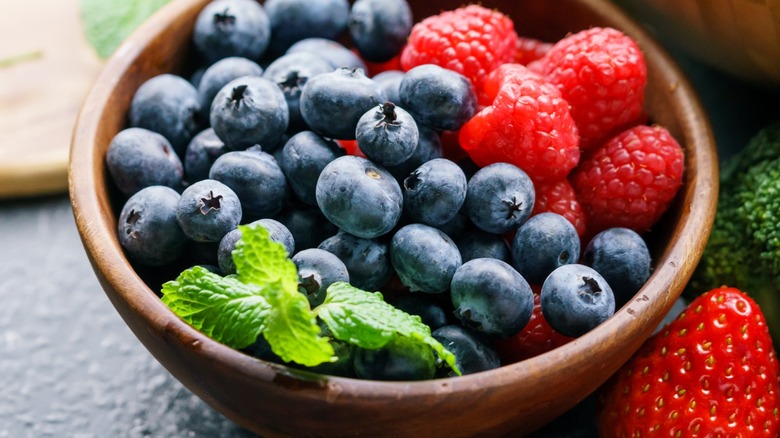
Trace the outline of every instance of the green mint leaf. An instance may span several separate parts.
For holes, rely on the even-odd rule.
[[[236,267],[238,279],[246,283],[262,286],[262,293],[272,308],[266,321],[263,335],[269,343],[273,352],[286,361],[291,361],[307,366],[313,366],[334,360],[335,353],[329,339],[320,336],[320,328],[316,321],[316,316],[310,307],[308,299],[298,291],[298,279],[296,266],[287,256],[286,251],[282,245],[271,240],[268,231],[262,226],[258,224],[249,226],[239,226],[241,236],[232,255]]]
[[[265,297],[261,295],[262,289],[255,285],[243,283],[233,276],[222,277],[201,267],[196,266],[181,273],[177,279],[164,284],[162,290],[162,301],[185,321],[208,336],[233,348],[243,348],[253,343],[264,328],[272,309]]]
[[[271,283],[279,282],[281,288],[292,293],[298,293],[298,284],[297,269],[295,265],[288,257],[283,245],[271,240],[268,231],[260,224],[242,225],[238,227],[241,232],[241,236],[232,255],[235,264],[238,277],[242,282],[251,283],[262,286]]]
[[[81,17],[86,37],[90,44],[94,47],[101,58],[108,58],[126,37],[145,20],[170,0],[81,0]]]
[[[336,360],[334,349],[328,338],[320,336],[321,329],[316,321],[316,316],[311,309],[307,297],[296,290],[291,293],[276,282],[274,286],[266,289],[269,293],[267,297],[273,308],[273,312],[269,315],[263,335],[270,345],[273,352],[287,362],[292,361],[307,366],[314,366],[327,362],[331,362]]]
[[[422,322],[419,316],[410,315],[385,302],[380,292],[367,292],[356,288],[345,282],[336,282],[329,287],[324,302],[315,309],[318,315],[326,324],[335,338],[368,349],[379,349],[396,336],[404,336],[428,345],[438,354],[439,358],[448,364],[457,374],[461,374],[456,365],[455,356],[432,336],[430,328]]]

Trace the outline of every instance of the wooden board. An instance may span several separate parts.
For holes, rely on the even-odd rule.
[[[67,167],[71,135],[76,117],[83,99],[103,64],[84,38],[80,21],[78,0],[26,0],[6,2],[4,14],[0,14],[0,198],[8,198],[65,192],[67,188]],[[1,60],[15,59],[19,60],[9,65]]]

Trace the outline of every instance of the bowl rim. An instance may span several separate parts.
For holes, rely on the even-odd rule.
[[[69,163],[69,191],[77,228],[86,252],[104,290],[114,305],[120,300],[143,318],[154,330],[171,334],[182,343],[199,345],[199,355],[219,361],[230,371],[271,383],[280,373],[305,382],[324,378],[338,386],[339,396],[367,400],[427,397],[434,394],[444,398],[453,393],[473,391],[489,391],[541,373],[550,363],[569,363],[557,376],[583,366],[588,355],[603,353],[607,347],[617,341],[634,338],[622,355],[626,360],[649,335],[680,294],[702,254],[714,220],[717,197],[717,155],[714,138],[707,117],[687,79],[666,51],[616,6],[600,0],[576,0],[604,16],[609,15],[619,29],[635,39],[670,89],[675,87],[679,104],[677,116],[686,138],[679,140],[686,150],[686,171],[692,159],[698,169],[695,175],[685,172],[683,188],[676,201],[682,208],[699,213],[683,223],[676,223],[669,235],[681,237],[667,246],[657,259],[654,272],[646,284],[627,305],[616,311],[609,321],[565,345],[538,356],[493,370],[457,377],[411,382],[387,382],[320,375],[256,359],[213,340],[189,325],[172,312],[144,282],[131,266],[118,243],[110,212],[105,210],[108,194],[95,191],[106,172],[99,165],[96,142],[100,121],[121,78],[133,68],[134,61],[155,36],[155,32],[169,20],[189,9],[205,5],[208,0],[188,0],[169,3],[131,35],[108,61],[85,100],[74,128]],[[623,362],[599,365],[615,371]],[[540,388],[555,382],[543,379],[536,383]],[[590,382],[590,392],[604,381]]]

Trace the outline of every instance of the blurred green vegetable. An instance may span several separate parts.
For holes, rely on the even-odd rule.
[[[81,17],[86,37],[90,44],[94,47],[101,58],[108,58],[127,36],[150,16],[171,0],[81,0]]]
[[[696,295],[722,285],[737,287],[752,296],[760,306],[775,340],[780,340],[780,122],[762,130],[749,141],[745,148],[725,163],[721,169],[719,200],[714,225],[702,258],[688,285],[686,293]]]

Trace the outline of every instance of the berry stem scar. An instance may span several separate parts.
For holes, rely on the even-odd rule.
[[[224,197],[221,195],[214,196],[213,191],[209,191],[208,197],[201,198],[201,202],[200,211],[203,215],[207,215],[210,211],[215,210],[219,210],[221,206],[220,200]]]

